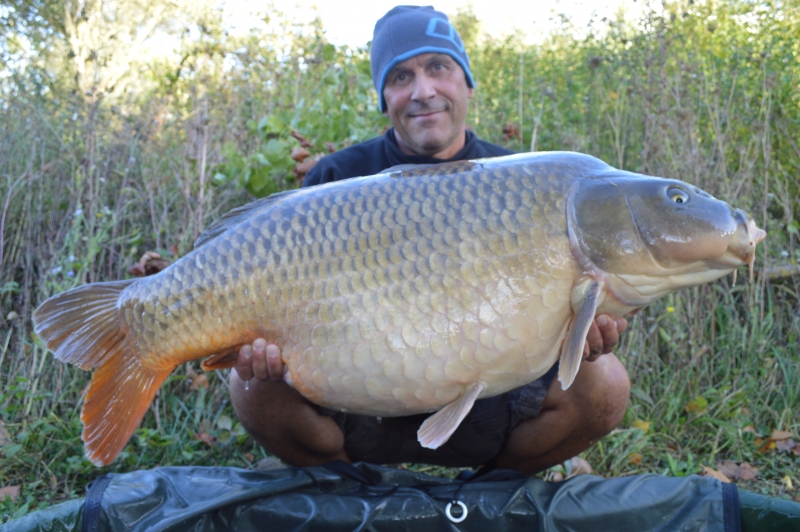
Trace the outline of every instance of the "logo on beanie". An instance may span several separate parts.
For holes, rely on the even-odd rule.
[[[435,17],[430,19],[426,32],[426,34],[432,37],[442,38],[451,42],[460,52],[464,52],[464,47],[455,29],[447,20]]]

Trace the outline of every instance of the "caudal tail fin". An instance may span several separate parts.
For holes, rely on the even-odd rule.
[[[158,388],[174,368],[152,369],[143,365],[134,345],[129,341],[120,321],[119,300],[122,291],[137,280],[127,280],[84,285],[54,296],[45,301],[33,314],[34,330],[59,360],[71,363],[88,370],[95,370],[83,406],[81,417],[84,427],[82,437],[87,458],[97,466],[110,464],[124,447],[146,412]]]

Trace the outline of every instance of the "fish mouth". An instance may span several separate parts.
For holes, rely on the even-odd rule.
[[[712,261],[717,265],[724,267],[735,268],[747,264],[749,268],[749,275],[752,282],[753,277],[753,268],[756,255],[755,251],[758,244],[766,238],[766,231],[758,227],[755,223],[753,219],[740,209],[735,209],[733,216],[738,223],[737,227],[730,241],[726,252],[720,257]]]
[[[750,282],[753,283],[756,246],[766,238],[766,231],[758,227],[752,218],[740,209],[731,209],[731,215],[737,224],[732,232],[728,233],[730,237],[726,250],[718,257],[687,264],[679,268],[669,268],[655,274],[619,274],[608,276],[609,291],[620,303],[632,306],[643,306],[655,299],[677,289],[696,285],[715,280],[729,273],[733,273],[735,285],[737,268],[748,264]]]

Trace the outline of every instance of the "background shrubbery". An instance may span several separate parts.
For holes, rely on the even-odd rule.
[[[21,487],[20,495],[0,502],[0,520],[82,494],[86,483],[101,472],[83,458],[78,414],[89,373],[55,362],[31,332],[30,312],[47,296],[85,282],[122,278],[143,252],[152,249],[171,259],[188,251],[202,228],[216,216],[257,196],[297,186],[290,154],[306,138],[311,154],[325,153],[380,134],[389,123],[378,111],[366,50],[336,47],[326,42],[320,24],[298,25],[273,10],[267,32],[235,38],[224,33],[218,12],[202,3],[118,1],[105,4],[14,0],[0,14],[0,193],[2,241],[0,253],[0,457],[0,488]],[[800,435],[800,313],[797,281],[800,150],[800,8],[795,1],[754,3],[743,0],[677,1],[650,10],[638,21],[607,20],[579,33],[567,21],[540,45],[526,45],[520,36],[498,37],[484,34],[470,10],[452,15],[466,41],[478,85],[467,120],[480,137],[519,150],[574,150],[590,153],[624,169],[685,179],[752,213],[770,237],[759,250],[756,282],[733,285],[729,279],[670,296],[635,316],[619,350],[634,383],[631,405],[621,428],[583,455],[601,475],[655,472],[685,476],[723,460],[746,461],[760,470],[754,480],[739,480],[747,488],[798,498],[798,452],[780,451],[769,437],[775,429]],[[188,364],[172,374],[128,447],[108,470],[121,471],[167,464],[224,464],[249,467],[265,454],[248,439],[229,407],[224,375],[198,375],[197,364]],[[182,42],[178,58],[143,59],[137,52],[162,34]],[[780,266],[796,275],[762,275]]]

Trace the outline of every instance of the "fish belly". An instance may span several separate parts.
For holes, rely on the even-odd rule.
[[[185,257],[147,283],[133,284],[120,307],[145,364],[156,368],[164,360],[190,360],[229,350],[262,336],[281,346],[288,381],[312,402],[341,411],[388,416],[433,411],[457,399],[471,383],[486,383],[482,398],[495,395],[537,379],[556,362],[571,314],[570,291],[580,273],[569,247],[564,206],[573,180],[570,173],[553,165],[544,167],[528,164],[480,165],[465,163],[439,167],[437,175],[418,170],[306,189],[265,207]]]

